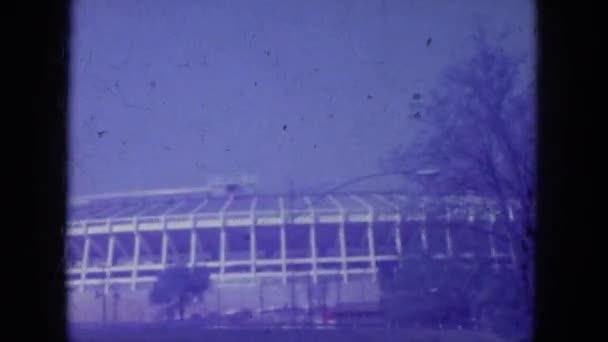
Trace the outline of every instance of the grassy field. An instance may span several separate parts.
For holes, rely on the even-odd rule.
[[[71,327],[71,341],[78,342],[109,341],[113,342],[124,341],[174,341],[185,342],[189,341],[220,342],[244,342],[249,341],[278,342],[302,342],[306,341],[321,342],[394,342],[508,342],[497,337],[476,332],[458,331],[443,331],[365,328],[315,329],[234,329],[210,329],[186,323],[182,324],[126,324],[102,326],[98,325],[80,325]]]

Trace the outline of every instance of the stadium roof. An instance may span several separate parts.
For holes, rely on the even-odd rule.
[[[115,193],[75,198],[69,205],[69,220],[74,221],[179,215],[193,215],[225,213],[249,213],[254,211],[258,214],[276,213],[282,210],[294,212],[295,211],[336,212],[365,213],[370,211],[381,212],[395,212],[399,210],[416,210],[424,206],[433,207],[432,203],[440,203],[442,208],[446,205],[455,206],[472,206],[487,205],[491,202],[473,196],[459,197],[445,197],[440,201],[432,201],[428,198],[410,198],[401,193],[373,192],[345,192],[326,194],[236,194],[217,193],[208,188],[191,188],[189,189],[169,189],[123,193]]]

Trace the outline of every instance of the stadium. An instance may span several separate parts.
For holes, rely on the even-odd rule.
[[[159,319],[158,309],[148,304],[148,294],[159,273],[167,267],[183,262],[192,267],[204,266],[211,270],[212,287],[188,311],[189,317],[227,314],[241,310],[260,313],[287,308],[311,309],[322,305],[330,308],[342,305],[375,305],[380,299],[379,275],[382,270],[396,267],[400,258],[414,258],[424,252],[437,259],[456,258],[468,259],[489,258],[497,265],[514,265],[515,256],[507,225],[515,219],[516,205],[508,206],[508,212],[502,212],[491,201],[475,197],[447,197],[436,200],[425,198],[414,199],[400,193],[340,192],[325,194],[258,194],[225,186],[183,190],[172,190],[96,196],[74,200],[70,205],[66,234],[66,265],[70,322],[95,322],[102,321],[145,322]]]

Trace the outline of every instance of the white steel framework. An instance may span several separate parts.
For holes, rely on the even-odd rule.
[[[435,201],[416,201],[399,194],[383,193],[333,194],[321,197],[301,196],[287,207],[283,196],[259,195],[216,197],[198,194],[189,196],[182,193],[171,195],[163,193],[134,199],[106,198],[73,204],[67,231],[68,285],[79,290],[101,286],[107,293],[111,286],[123,284],[135,290],[141,284],[152,283],[160,271],[181,259],[190,267],[206,266],[212,270],[212,279],[222,282],[241,279],[278,278],[285,284],[290,277],[310,277],[314,284],[323,276],[338,276],[347,283],[351,276],[366,274],[375,282],[380,264],[397,262],[400,256],[409,257],[425,251],[437,258],[490,258],[497,264],[512,264],[515,257],[508,226],[515,221],[516,205],[510,204],[508,213],[501,213],[491,201],[475,198],[447,198]]]

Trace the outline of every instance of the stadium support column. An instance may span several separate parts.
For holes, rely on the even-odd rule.
[[[224,279],[225,270],[226,252],[226,241],[225,220],[224,215],[222,212],[220,215],[220,254],[219,267],[220,265],[219,274],[219,279],[221,283]]]
[[[346,213],[344,208],[338,200],[331,195],[328,195],[330,201],[337,207],[339,214],[339,228],[338,232],[339,236],[340,254],[341,266],[341,272],[344,284],[347,282],[347,269],[346,246],[345,228],[346,222]]]
[[[513,267],[517,267],[517,259],[515,251],[513,244],[513,241],[512,234],[509,234],[509,246],[511,257],[511,262],[513,266]],[[513,224],[515,220],[513,209],[511,205],[508,205],[508,215],[509,225]]]
[[[402,216],[400,206],[388,200],[383,196],[376,194],[375,197],[381,201],[392,207],[395,212],[395,217],[394,238],[395,248],[398,255],[402,255],[402,250],[401,231],[400,233],[401,228]]]
[[[495,244],[494,230],[496,221],[496,214],[491,207],[489,214],[488,213],[489,218],[488,227],[488,241],[490,248],[490,254],[494,270],[497,271],[499,266],[497,260],[497,254]]]
[[[371,267],[372,275],[372,281],[376,282],[377,278],[377,266],[375,246],[374,222],[375,216],[374,210],[372,206],[362,198],[358,196],[352,196],[354,199],[367,209],[368,213],[367,222],[367,231],[368,251],[369,259]]]
[[[318,250],[317,252],[316,231],[316,212],[312,202],[309,197],[305,197],[304,199],[310,210],[311,221],[309,237],[310,241],[311,255],[312,263],[311,268],[311,272],[313,284],[317,284],[318,280],[317,263],[317,258]]]
[[[110,270],[113,264],[114,255],[115,237],[112,230],[113,229],[111,224],[108,220],[107,226],[108,225],[109,236],[108,241],[108,248],[106,264],[106,276],[104,289],[104,293],[107,294],[109,293],[109,287]]]
[[[161,254],[161,264],[163,269],[167,268],[166,267],[167,261],[168,241],[167,224],[166,218],[164,215],[161,219],[162,229],[162,233]]]
[[[341,267],[341,272],[344,284],[347,282],[347,273],[346,250],[345,226],[346,217],[345,213],[342,209],[340,213],[339,234],[340,251]]]
[[[467,221],[468,227],[466,228],[470,229],[474,229],[475,228],[476,214],[474,207],[470,206],[468,209]],[[469,256],[472,258],[476,256],[473,254]]]
[[[205,198],[202,202],[197,205],[190,213],[192,222],[192,228],[190,238],[190,248],[189,263],[191,268],[194,268],[196,265],[197,253],[200,253],[202,250],[199,239],[197,229],[197,216],[196,216],[200,209],[204,207],[208,203],[208,199]],[[169,242],[167,236],[165,246]]]
[[[190,233],[189,259],[189,267],[194,269],[196,261],[197,245],[197,241],[196,224],[197,224],[195,215],[192,215],[192,227]]]
[[[450,208],[446,205],[446,215],[445,213],[446,221],[446,229],[445,233],[446,245],[446,253],[448,257],[452,257],[453,255],[453,246],[451,236],[451,224],[452,220],[451,216],[451,212]]]
[[[250,230],[250,270],[253,279],[255,279],[256,271],[257,248],[256,233],[256,214],[255,210],[257,201],[257,197],[253,197],[250,209],[250,217],[251,221]]]
[[[232,194],[224,205],[220,210],[219,216],[220,220],[220,267],[219,278],[221,283],[224,279],[225,272],[226,254],[227,245],[226,242],[226,210],[230,205],[233,199]]]
[[[281,220],[280,231],[280,249],[281,267],[282,283],[287,285],[287,264],[286,259],[287,261],[286,254],[286,222],[287,220],[285,210],[284,200],[281,196],[279,199],[280,213]]]
[[[421,220],[421,229],[420,233],[421,243],[423,253],[426,253],[428,250],[428,246],[427,227],[427,223],[428,219],[427,210],[425,203],[423,202],[421,206],[422,211]]]
[[[374,222],[374,217],[375,215],[372,207],[368,204],[368,211],[369,209],[368,218],[368,225],[367,230],[368,244],[369,254],[372,271],[372,281],[377,281],[377,266],[375,246]]]
[[[140,255],[140,251],[141,237],[139,231],[139,222],[136,217],[134,220],[134,238],[133,265],[131,287],[132,290],[135,290],[137,281],[139,264]]]
[[[403,250],[401,236],[401,235],[402,213],[398,210],[396,214],[395,223],[395,227],[394,231],[395,237],[395,247],[398,255],[401,256],[403,252]]]
[[[86,276],[89,258],[90,250],[90,245],[91,243],[88,230],[89,228],[87,223],[85,221],[84,228],[84,236],[85,236],[83,252],[81,268],[80,283],[79,289],[81,292],[84,291],[85,283]]]

